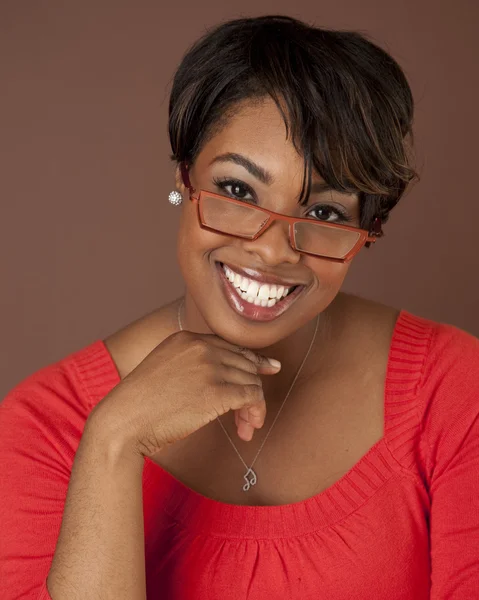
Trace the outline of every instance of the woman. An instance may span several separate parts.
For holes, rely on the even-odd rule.
[[[286,16],[235,20],[212,30],[187,53],[178,69],[171,94],[169,132],[178,177],[169,201],[181,211],[177,254],[186,286],[185,296],[24,380],[7,397],[0,407],[3,598],[214,599],[467,599],[476,597],[479,586],[479,478],[479,341],[462,330],[340,292],[352,259],[365,245],[381,252],[382,226],[415,175],[409,156],[413,103],[408,83],[394,59],[359,34],[313,28]]]

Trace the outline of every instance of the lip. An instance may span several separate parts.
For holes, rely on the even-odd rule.
[[[285,287],[300,286],[304,286],[304,283],[281,278],[277,276],[269,274],[249,268],[245,268],[234,265],[230,263],[216,263],[220,265],[227,265],[233,271],[250,279],[254,279],[261,283],[281,285]]]
[[[241,316],[250,320],[262,322],[272,321],[277,318],[288,309],[296,300],[298,296],[302,293],[306,286],[301,284],[289,284],[292,285],[297,285],[296,289],[279,302],[272,307],[263,307],[252,304],[241,298],[237,293],[227,278],[221,263],[216,263],[216,269],[225,295],[228,303],[235,312]]]

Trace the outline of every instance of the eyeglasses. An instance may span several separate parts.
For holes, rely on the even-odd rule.
[[[289,231],[289,240],[292,248],[301,253],[344,263],[349,261],[359,252],[366,242],[375,243],[377,238],[382,235],[380,218],[374,219],[373,232],[354,227],[340,224],[315,221],[311,219],[286,216],[248,203],[201,189],[196,197],[195,190],[191,185],[186,165],[181,163],[180,168],[184,184],[188,188],[191,201],[197,204],[199,224],[204,229],[218,233],[252,241],[257,239],[278,220],[288,223]]]

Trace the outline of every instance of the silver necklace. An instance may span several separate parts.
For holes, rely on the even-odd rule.
[[[316,337],[319,320],[319,314],[317,316],[315,330],[309,347],[286,395],[275,418],[266,435],[250,467],[246,464],[231,438],[218,416],[217,419],[230,442],[245,468],[247,473],[243,476],[245,483],[242,489],[246,492],[257,483],[257,475],[253,468],[256,461],[277,420],[282,409],[291,392],[296,381],[309,355]],[[184,302],[184,298],[179,306],[177,316],[178,323],[180,330],[183,330],[180,314],[181,308]]]

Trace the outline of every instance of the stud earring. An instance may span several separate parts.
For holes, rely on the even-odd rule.
[[[183,199],[183,198],[180,192],[176,191],[171,191],[168,197],[170,203],[176,206],[180,205],[182,203]]]

